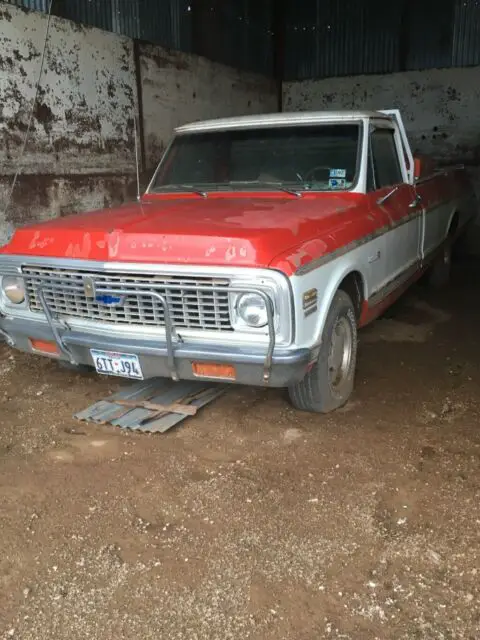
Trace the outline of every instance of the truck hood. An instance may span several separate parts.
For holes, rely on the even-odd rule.
[[[334,237],[353,224],[354,212],[362,203],[362,197],[357,194],[306,194],[303,198],[275,193],[258,196],[214,194],[205,199],[195,195],[144,197],[141,203],[132,203],[115,208],[68,216],[17,229],[9,244],[0,250],[1,254],[9,254],[81,259],[99,261],[122,261],[148,263],[156,263],[259,267],[273,266],[276,257],[315,239],[315,257],[336,248]]]

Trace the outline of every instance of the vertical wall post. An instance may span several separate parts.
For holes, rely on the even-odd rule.
[[[140,41],[137,39],[133,39],[133,51],[137,99],[138,111],[137,115],[138,119],[138,134],[140,151],[139,155],[140,165],[140,172],[144,173],[147,168],[144,128],[144,120],[143,97],[140,51]]]
[[[283,109],[283,82],[285,70],[285,47],[286,25],[286,0],[272,0],[272,20],[273,42],[273,73],[277,88],[277,108],[280,113]]]
[[[402,14],[401,18],[399,40],[399,67],[398,71],[406,71],[408,66],[409,46],[410,45],[409,41],[412,9],[412,0],[403,0]]]
[[[221,60],[219,54],[224,48],[224,39],[222,17],[222,12],[224,0],[192,0],[192,45],[193,53],[217,61]]]

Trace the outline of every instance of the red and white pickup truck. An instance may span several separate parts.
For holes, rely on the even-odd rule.
[[[169,376],[175,380],[198,379],[288,388],[293,405],[303,410],[325,413],[344,405],[353,390],[357,351],[357,329],[376,317],[428,268],[432,282],[438,286],[448,279],[452,242],[476,212],[474,193],[463,167],[436,169],[430,160],[414,158],[398,111],[285,113],[199,122],[178,128],[146,191],[139,201],[116,208],[65,217],[17,229],[7,245],[0,249],[0,331],[11,346],[80,366],[94,366],[99,373],[138,378]]]

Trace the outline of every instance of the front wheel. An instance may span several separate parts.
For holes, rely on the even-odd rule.
[[[452,248],[452,243],[450,239],[447,239],[439,256],[435,260],[430,268],[428,276],[428,282],[429,286],[435,289],[443,288],[449,284],[451,272]]]
[[[356,314],[352,300],[346,292],[339,290],[335,295],[326,320],[318,359],[312,368],[300,382],[289,387],[289,394],[292,404],[299,410],[318,413],[327,413],[339,408],[347,402],[353,390],[358,343]]]

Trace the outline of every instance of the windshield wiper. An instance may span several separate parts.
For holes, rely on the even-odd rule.
[[[294,195],[300,199],[303,195],[301,192],[294,189],[283,186],[281,183],[272,181],[246,180],[240,180],[236,181],[229,181],[226,183],[230,186],[242,185],[249,186],[249,185],[263,187],[261,186],[271,187],[284,192]]]
[[[240,186],[245,186],[268,187],[293,195],[299,198],[303,196],[302,192],[282,185],[281,183],[272,181],[246,180],[240,180],[238,181],[230,181],[223,183],[212,185],[213,188],[220,188],[223,186],[231,187]],[[197,188],[194,188],[193,185],[183,184],[167,184],[156,187],[151,190],[154,194],[165,190],[180,190],[193,193],[205,198],[208,198],[208,192]]]
[[[158,192],[164,190],[175,190],[179,189],[186,192],[194,193],[204,198],[208,198],[208,192],[195,188],[191,185],[185,184],[169,184],[167,185],[162,185],[158,187],[153,188],[151,192]]]

